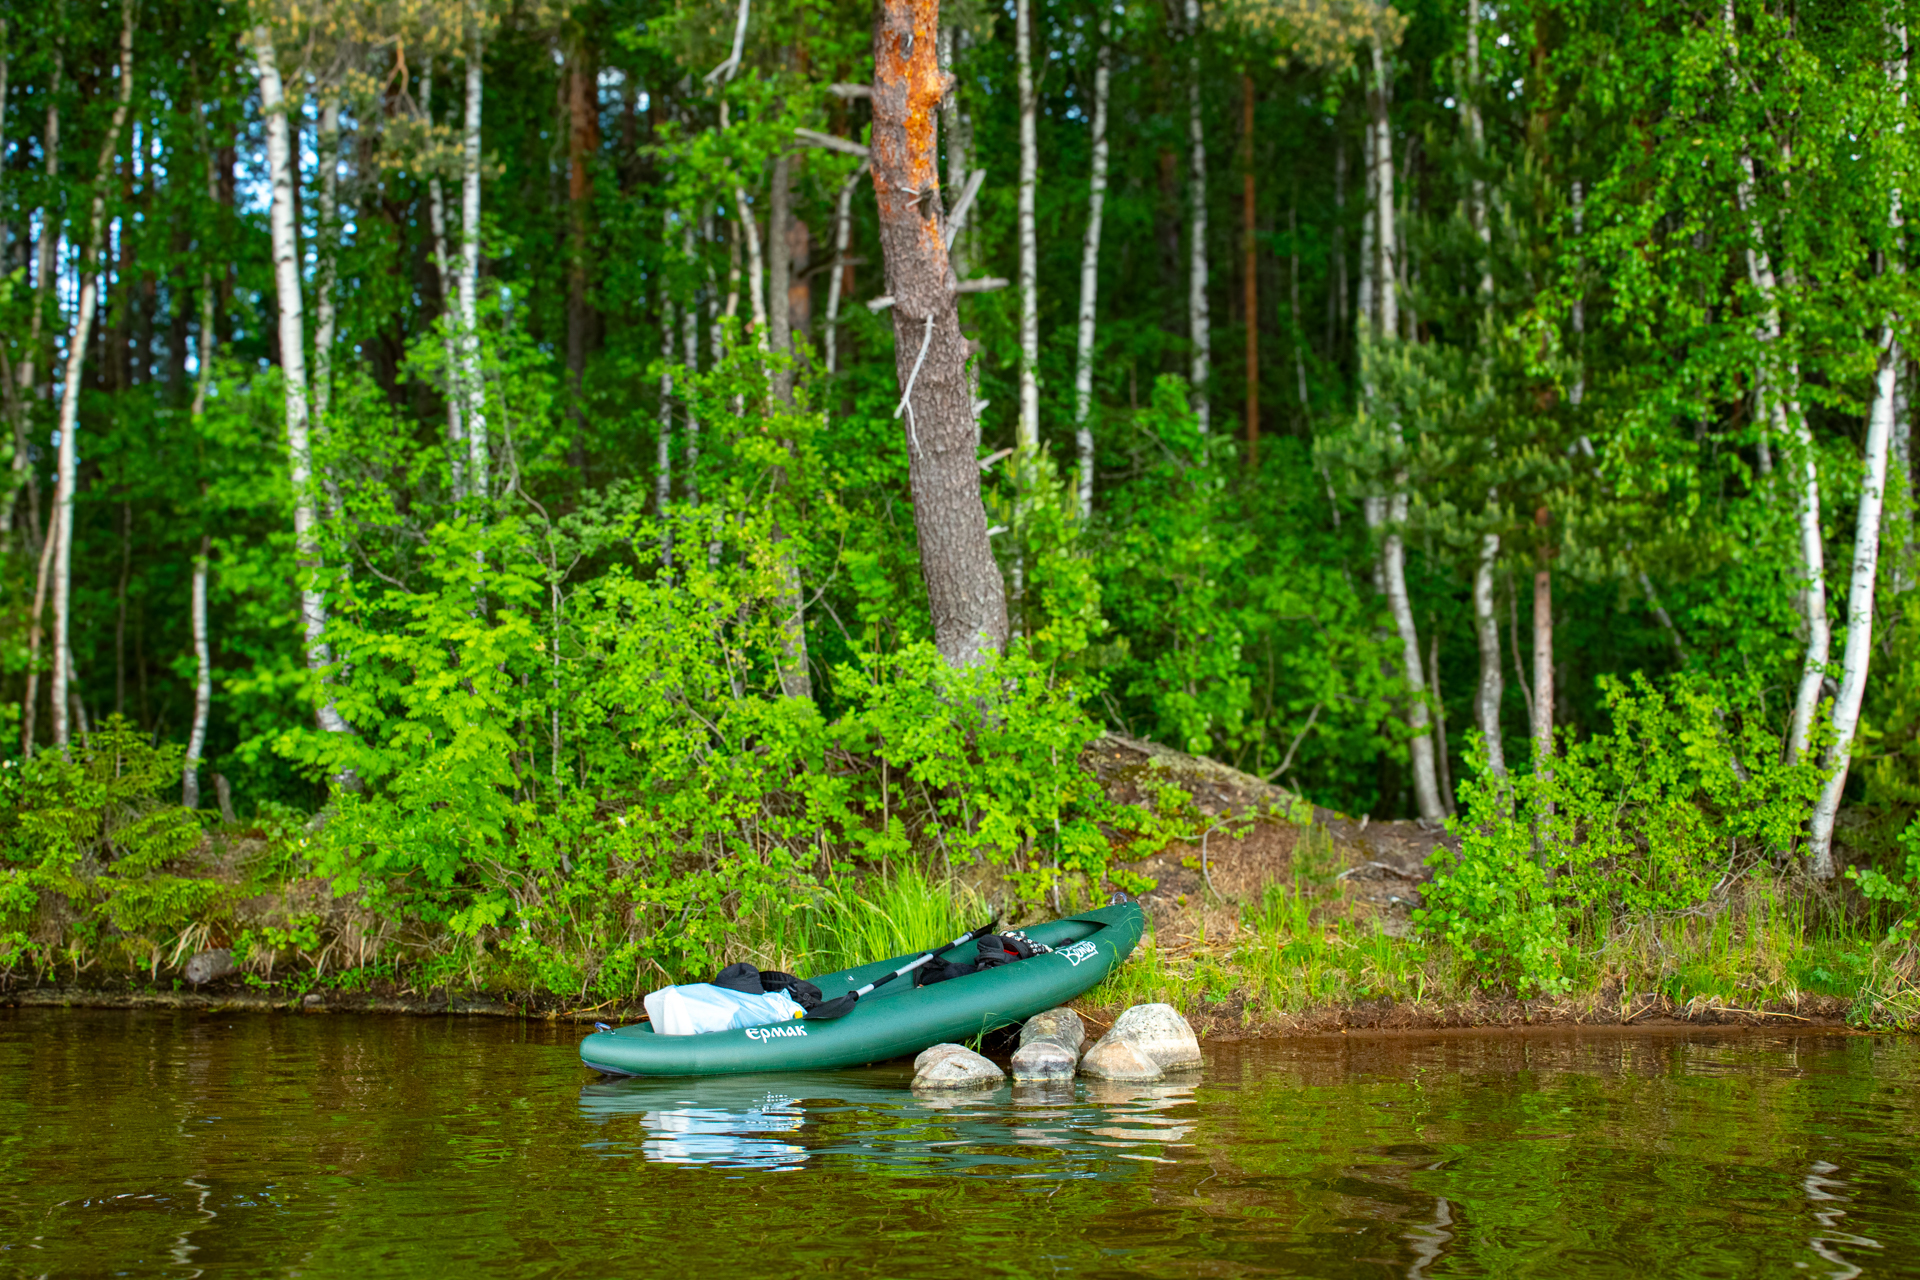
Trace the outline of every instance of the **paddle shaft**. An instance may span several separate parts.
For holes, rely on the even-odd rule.
[[[856,998],[868,994],[878,987],[898,977],[916,970],[930,962],[941,952],[977,939],[992,930],[997,923],[997,919],[975,930],[970,931],[942,947],[927,952],[905,965],[852,992]]]

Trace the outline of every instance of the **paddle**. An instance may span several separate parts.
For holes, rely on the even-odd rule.
[[[998,923],[997,916],[986,924],[959,937],[946,945],[924,953],[905,965],[855,990],[826,1001],[805,1014],[805,1020],[829,1020],[843,1017],[853,1009],[859,999],[893,979],[921,968],[943,951],[974,941],[991,932]]]

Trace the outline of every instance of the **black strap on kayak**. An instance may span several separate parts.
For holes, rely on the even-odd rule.
[[[820,1004],[805,1014],[805,1020],[828,1020],[843,1017],[853,1009],[859,998],[900,976],[913,972],[933,960],[940,952],[967,944],[991,932],[997,924],[997,917],[988,923],[957,938],[941,947],[926,952],[899,968],[857,989]]]

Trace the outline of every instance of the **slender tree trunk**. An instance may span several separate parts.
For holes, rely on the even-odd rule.
[[[1019,259],[1020,331],[1019,408],[1016,441],[1022,462],[1039,448],[1039,394],[1037,376],[1039,352],[1036,204],[1038,158],[1037,145],[1037,101],[1031,60],[1032,32],[1031,0],[1015,0],[1017,89],[1020,160],[1017,212],[1017,232]]]
[[[689,397],[686,407],[685,491],[688,508],[699,507],[700,501],[698,470],[700,425]],[[690,380],[698,371],[701,304],[697,290],[692,300],[682,308],[682,354],[683,366]],[[696,261],[696,245],[693,230],[690,225],[683,234],[683,250],[690,263]],[[711,231],[703,221],[702,239]]]
[[[429,178],[429,211],[435,267],[439,285],[443,320],[443,347],[448,380],[445,388],[448,454],[452,489],[456,503],[466,499],[466,437],[462,407],[464,383],[459,373],[460,342],[457,335],[460,324],[456,283],[448,251],[446,209],[442,182],[437,172]],[[428,125],[432,124],[431,103],[433,87],[433,69],[430,60],[423,75],[420,103],[421,114]]]
[[[592,318],[587,297],[590,222],[593,195],[590,164],[599,147],[599,125],[597,71],[590,46],[583,34],[573,43],[566,81],[568,117],[569,241],[566,355],[569,385],[569,413],[574,439],[572,451],[577,469],[585,467],[584,370]]]
[[[1840,683],[1831,711],[1833,738],[1822,761],[1827,775],[1810,820],[1809,872],[1818,880],[1831,880],[1836,872],[1831,848],[1835,822],[1846,784],[1852,745],[1857,731],[1871,657],[1875,597],[1889,454],[1899,396],[1899,373],[1905,358],[1896,334],[1897,316],[1889,316],[1880,328],[1874,388],[1864,449],[1862,486],[1857,510],[1855,546],[1847,603],[1848,617]],[[1901,55],[1889,64],[1889,77],[1897,88],[1901,118],[1907,113],[1906,64],[1907,29],[1902,23],[1891,30]],[[1888,221],[1897,243],[1904,228],[1901,191],[1896,187],[1890,196]],[[1896,249],[1889,254],[1890,269],[1898,274],[1905,269]]]
[[[285,416],[294,511],[294,544],[299,571],[304,654],[309,670],[324,674],[333,657],[326,639],[327,606],[317,578],[321,567],[309,428],[303,305],[294,220],[294,169],[288,117],[291,107],[284,98],[271,29],[263,24],[254,29],[253,40],[266,127],[271,198],[269,211],[278,317],[278,334],[285,391]],[[316,707],[316,724],[325,732],[349,732],[349,728],[330,697],[323,697]],[[343,777],[343,785],[353,785],[350,777]]]
[[[1252,75],[1242,73],[1243,112],[1243,216],[1245,237],[1243,270],[1244,306],[1246,314],[1246,392],[1245,425],[1248,452],[1247,465],[1250,472],[1257,474],[1260,419],[1259,328],[1257,257],[1257,209],[1255,176],[1253,168],[1255,109]]]
[[[200,803],[199,765],[204,755],[212,692],[207,597],[211,538],[202,534],[199,555],[194,559],[191,580],[191,631],[196,663],[193,715],[183,767],[182,784],[182,804],[188,808],[197,809]]]
[[[58,102],[62,86],[64,66],[63,50],[56,44],[53,72],[43,133],[44,167],[50,199],[41,208],[41,230],[37,246],[34,281],[35,293],[26,358],[21,363],[19,375],[21,389],[30,394],[37,389],[43,398],[50,394],[50,388],[40,385],[43,351],[43,329],[49,297],[53,296],[57,253],[62,220],[58,207],[51,198],[58,174],[61,121]],[[48,353],[44,358],[46,367],[51,368],[52,358]]]
[[[1200,431],[1206,433],[1210,425],[1210,324],[1207,290],[1209,275],[1206,187],[1206,159],[1199,49],[1200,37],[1200,0],[1184,0],[1188,54],[1188,113],[1190,159],[1189,218],[1189,274],[1190,376],[1193,408]]]
[[[789,407],[793,402],[794,373],[791,361],[793,351],[790,297],[792,262],[788,233],[791,214],[791,155],[783,152],[773,161],[769,207],[768,340],[777,360],[772,379],[774,395]],[[776,664],[784,697],[807,699],[812,695],[805,630],[804,599],[799,564],[789,537],[776,518],[772,529],[780,562],[781,586],[775,608],[779,617],[781,656]],[[786,469],[777,467],[772,482],[776,491],[786,488]]]
[[[971,120],[957,87],[943,98],[941,109],[946,140],[947,172],[946,186],[957,198],[967,182],[971,171]],[[939,52],[941,72],[951,73],[954,60],[964,49],[967,38],[965,29],[949,25],[942,29]],[[969,253],[973,239],[969,224],[961,228],[950,248],[950,258],[958,279],[969,275]]]
[[[22,755],[32,758],[36,744],[38,689],[43,632],[42,623],[57,538],[57,523],[48,529],[43,540],[37,568],[35,593],[30,619],[28,664],[22,707]]]
[[[1481,81],[1478,30],[1478,11],[1481,0],[1468,0],[1466,7],[1466,80],[1461,97],[1461,111],[1475,170],[1468,183],[1469,223],[1479,243],[1481,259],[1480,290],[1482,298],[1491,306],[1493,290],[1491,251],[1491,231],[1486,187],[1479,169],[1485,157],[1484,126],[1479,104]]]
[[[1110,18],[1103,16],[1099,29],[1091,129],[1091,165],[1088,214],[1081,265],[1075,380],[1075,419],[1078,462],[1077,491],[1082,521],[1091,518],[1095,463],[1095,445],[1091,422],[1094,350],[1096,331],[1098,273],[1104,203],[1107,181],[1108,142],[1107,133],[1111,59]]]
[[[1009,632],[1005,587],[990,546],[975,453],[977,430],[966,372],[967,344],[960,330],[954,277],[936,207],[918,197],[938,180],[928,120],[951,85],[937,65],[938,0],[881,0],[874,42],[872,159],[888,291],[895,299],[896,368],[903,396],[896,417],[904,416],[916,526],[937,647],[950,666],[973,666],[1005,648]]]
[[[1382,550],[1376,566],[1377,583],[1385,596],[1401,642],[1403,669],[1411,700],[1407,713],[1410,761],[1417,807],[1422,821],[1434,825],[1445,821],[1446,812],[1437,777],[1431,716],[1416,621],[1406,581],[1403,530],[1410,506],[1405,472],[1393,472],[1386,496],[1370,498],[1364,507],[1369,525],[1383,532]],[[1383,52],[1377,43],[1372,46],[1372,85],[1369,95],[1368,149],[1371,201],[1368,234],[1363,235],[1362,290],[1373,306],[1361,308],[1360,339],[1363,345],[1363,396],[1373,401],[1372,352],[1397,336],[1399,315],[1395,269],[1394,164],[1390,126],[1387,116],[1388,90]],[[1402,443],[1401,423],[1392,420],[1388,431],[1394,447]]]
[[[661,304],[661,352],[662,364],[659,382],[655,489],[656,511],[661,523],[660,547],[663,566],[670,570],[672,563],[673,539],[669,516],[671,498],[673,401],[674,381],[672,371],[675,337],[674,303],[663,297]]]
[[[1427,669],[1433,706],[1436,767],[1442,804],[1449,817],[1455,813],[1454,789],[1451,777],[1444,698],[1441,683],[1440,646],[1438,620],[1431,617]]]
[[[1346,139],[1344,134],[1336,134],[1334,164],[1334,196],[1335,216],[1330,238],[1333,259],[1328,292],[1328,329],[1326,337],[1326,348],[1329,361],[1337,359],[1337,335],[1344,333],[1348,322],[1348,303],[1350,286],[1347,251],[1345,247],[1347,162]]]
[[[847,268],[845,263],[851,240],[852,218],[852,196],[857,185],[866,174],[869,162],[863,161],[841,187],[836,201],[834,255],[829,282],[827,310],[823,337],[826,368],[829,375],[838,373],[838,325]]]
[[[330,427],[332,355],[337,324],[335,299],[339,240],[338,194],[338,173],[340,146],[340,112],[337,98],[329,98],[321,107],[318,130],[317,158],[319,183],[318,232],[315,248],[316,266],[314,283],[316,318],[312,396],[314,429],[324,442]],[[329,506],[337,506],[330,496]]]
[[[478,276],[481,253],[481,156],[483,89],[483,46],[477,13],[469,12],[465,85],[466,95],[462,155],[462,254],[459,277],[462,340],[460,373],[463,390],[465,429],[468,445],[466,486],[470,496],[486,501],[490,488],[490,457],[483,371],[481,367],[477,321]]]
[[[84,362],[102,281],[101,258],[107,229],[106,196],[120,137],[132,97],[134,0],[124,0],[119,55],[119,96],[110,126],[101,148],[92,193],[87,242],[79,269],[80,285],[75,322],[70,337],[59,407],[59,438],[53,536],[55,547],[52,588],[54,617],[53,666],[51,682],[53,742],[64,749],[69,743],[68,706],[73,683],[73,661],[71,651],[71,551],[73,536],[73,505],[76,486],[78,412]]]
[[[1770,426],[1774,435],[1792,445],[1792,465],[1797,468],[1797,517],[1802,584],[1797,594],[1805,625],[1807,650],[1796,692],[1788,745],[1789,759],[1799,759],[1807,750],[1830,655],[1831,635],[1826,599],[1819,479],[1811,435],[1798,400],[1799,369],[1796,360],[1781,359],[1782,327],[1777,280],[1766,245],[1764,228],[1756,211],[1754,163],[1749,152],[1741,152],[1735,202],[1748,223],[1747,274],[1763,308],[1758,330],[1764,352],[1755,373],[1756,414]],[[1725,0],[1721,16],[1730,44],[1736,36],[1732,0]]]
[[[1374,152],[1378,138],[1374,128],[1369,94],[1369,111],[1363,136],[1362,158],[1363,170],[1363,215],[1360,235],[1358,295],[1356,310],[1359,330],[1364,335],[1367,325],[1379,325],[1375,286],[1379,271],[1377,248],[1376,184],[1378,167]]]
[[[1485,744],[1488,774],[1503,780],[1506,776],[1500,711],[1503,694],[1503,665],[1495,605],[1494,579],[1500,545],[1499,535],[1487,532],[1482,537],[1473,580],[1473,598],[1475,629],[1480,661],[1480,675],[1475,704],[1477,725]]]
[[[1299,235],[1297,221],[1297,202],[1290,202],[1288,218],[1289,242],[1289,301],[1298,399],[1303,419],[1311,421],[1311,407],[1305,361],[1306,341],[1300,303],[1299,279],[1300,273]]]
[[[128,614],[128,599],[131,576],[132,546],[132,511],[130,501],[123,500],[121,506],[122,526],[120,574],[116,588],[115,663],[115,715],[124,715],[126,684],[126,638]]]
[[[1555,682],[1551,593],[1550,549],[1547,532],[1550,519],[1548,510],[1543,506],[1535,512],[1539,541],[1533,591],[1533,673],[1531,707],[1532,751],[1536,773],[1550,774],[1550,762],[1554,752]]]

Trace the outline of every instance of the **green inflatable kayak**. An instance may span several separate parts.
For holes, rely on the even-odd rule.
[[[912,987],[905,977],[862,998],[845,1017],[824,1021],[796,1021],[687,1036],[656,1035],[646,1023],[591,1034],[581,1042],[580,1057],[586,1065],[605,1074],[633,1076],[684,1076],[829,1069],[877,1062],[915,1053],[935,1043],[962,1041],[1068,1002],[1104,978],[1130,954],[1142,935],[1145,917],[1138,903],[1128,901],[1024,929],[1026,937],[1054,948],[1051,952],[923,987]],[[872,981],[914,958],[910,954],[811,979],[829,1000]],[[971,945],[941,953],[944,958],[970,959]]]

